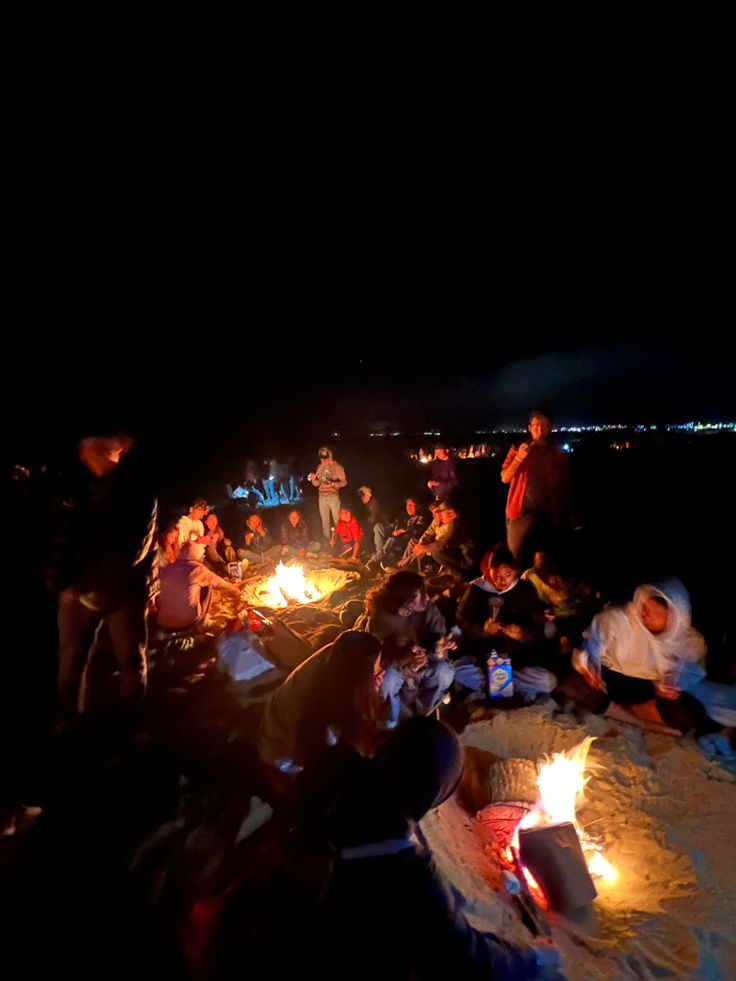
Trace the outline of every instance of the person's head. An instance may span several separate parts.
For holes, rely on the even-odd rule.
[[[552,422],[551,415],[547,412],[539,409],[535,409],[530,413],[528,430],[534,442],[538,442],[547,438],[551,432],[552,428]]]
[[[377,720],[380,701],[377,694],[384,676],[381,664],[381,644],[379,640],[365,631],[348,630],[339,635],[327,653],[319,687],[323,710],[340,729],[341,739],[360,751],[364,751],[377,732]]]
[[[452,522],[457,517],[457,513],[454,507],[446,503],[445,505],[438,514],[440,523],[446,525]]]
[[[366,607],[368,614],[372,615],[379,610],[386,613],[408,617],[413,613],[426,609],[427,601],[425,581],[421,574],[406,570],[402,570],[390,576],[382,585],[371,591],[366,595]]]
[[[195,520],[203,521],[209,511],[209,507],[205,499],[201,498],[197,498],[189,509],[189,516]]]
[[[300,520],[300,515],[298,511],[294,510],[289,512],[288,519],[291,525],[295,527],[299,524]]]
[[[405,508],[406,512],[409,517],[413,517],[417,512],[419,508],[418,502],[413,498],[409,497],[406,500]]]
[[[165,549],[174,545],[178,542],[179,529],[176,522],[172,522],[165,527],[161,533],[160,538],[160,544]]]
[[[368,486],[361,486],[357,492],[363,504],[367,504],[372,497],[372,489]]]
[[[247,528],[254,532],[263,528],[262,521],[260,515],[256,514],[252,514],[247,518],[246,523]]]
[[[436,501],[432,501],[429,505],[429,510],[433,517],[433,518],[437,518],[438,514],[443,510],[445,506],[442,502]]]
[[[435,458],[441,461],[447,460],[449,455],[448,449],[441,445],[435,446]]]
[[[321,446],[319,449],[318,454],[321,462],[325,462],[328,460],[332,459],[332,452],[330,448],[326,446]]]
[[[649,596],[640,603],[639,610],[639,615],[642,623],[647,630],[653,634],[661,634],[667,629],[669,621],[669,607],[667,602],[663,597],[657,596]]]
[[[428,811],[438,806],[452,795],[460,783],[464,764],[462,747],[457,736],[447,725],[432,718],[417,716],[402,724],[363,769],[354,771],[328,821],[328,835],[337,846],[357,845],[405,837]]]
[[[345,522],[349,522],[352,518],[352,510],[347,506],[341,506],[339,510],[339,520]]]
[[[81,440],[79,446],[79,459],[88,470],[96,477],[102,477],[111,473],[119,463],[122,458],[133,447],[133,439],[124,432],[101,436],[90,436]]]
[[[504,592],[513,586],[518,577],[518,565],[512,554],[505,543],[499,543],[485,554],[481,562],[481,571],[484,579],[492,585],[498,592]]]
[[[202,562],[203,560],[205,550],[203,545],[193,542],[185,542],[181,547],[179,554],[179,559],[187,561],[191,561]]]
[[[205,520],[205,525],[210,531],[214,531],[218,526],[218,518],[216,514],[211,512],[206,515]]]

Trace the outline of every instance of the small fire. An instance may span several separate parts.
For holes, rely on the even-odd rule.
[[[537,780],[540,796],[534,807],[521,821],[515,830],[512,840],[512,848],[518,855],[519,831],[543,825],[570,822],[576,828],[590,873],[611,886],[619,879],[619,873],[601,854],[599,844],[582,830],[577,820],[576,811],[583,797],[584,790],[589,778],[585,776],[587,757],[594,738],[588,736],[581,744],[566,753],[556,753],[540,766]],[[522,866],[522,870],[527,877],[528,870]]]
[[[264,586],[263,597],[263,604],[272,607],[287,607],[289,600],[303,603],[310,603],[319,598],[321,595],[314,585],[305,578],[303,569],[300,565],[288,566],[280,561],[276,568],[275,575],[268,579]]]

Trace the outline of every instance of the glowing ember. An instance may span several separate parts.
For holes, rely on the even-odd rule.
[[[590,873],[611,886],[620,878],[617,870],[603,856],[593,838],[580,829],[575,811],[582,800],[584,789],[589,779],[585,774],[588,753],[594,739],[588,736],[581,744],[566,753],[556,753],[540,766],[537,780],[540,796],[533,809],[521,820],[514,833],[512,844],[514,850],[518,855],[519,831],[544,825],[568,822],[573,824],[577,831]],[[528,881],[530,873],[522,865],[522,870]]]
[[[290,600],[302,603],[309,603],[319,598],[321,595],[313,583],[305,579],[304,571],[300,565],[288,566],[279,561],[274,575],[266,581],[261,592],[263,604],[274,608],[287,606]]]

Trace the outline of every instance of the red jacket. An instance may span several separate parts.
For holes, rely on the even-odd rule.
[[[362,530],[357,520],[353,517],[348,521],[338,521],[334,530],[334,537],[336,541],[339,541],[346,545],[361,541],[362,535]]]

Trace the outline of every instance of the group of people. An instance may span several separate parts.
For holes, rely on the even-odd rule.
[[[554,974],[556,959],[547,947],[520,949],[471,928],[436,875],[429,851],[417,838],[417,821],[456,789],[463,769],[458,737],[435,717],[449,700],[486,696],[488,656],[507,657],[520,690],[529,697],[563,688],[589,709],[619,720],[697,736],[727,735],[736,720],[735,704],[706,679],[702,665],[706,642],[692,626],[688,593],[678,580],[641,585],[627,606],[599,609],[589,584],[570,582],[562,573],[555,548],[572,522],[566,456],[550,439],[550,417],[536,410],[529,419],[529,439],[511,448],[500,473],[508,487],[507,539],[484,552],[478,577],[471,580],[472,557],[461,538],[453,497],[458,481],[453,459],[439,446],[428,485],[430,521],[421,499],[406,497],[402,515],[388,522],[368,485],[360,488],[364,527],[339,497],[348,480],[344,469],[325,446],[309,482],[317,489],[322,538],[314,538],[297,508],[286,513],[278,539],[271,538],[259,513],[248,516],[242,542],[229,540],[205,500],[199,499],[161,534],[154,564],[156,508],[129,477],[124,464],[131,442],[118,436],[86,440],[80,445],[76,490],[57,589],[59,598],[59,694],[66,720],[81,708],[80,685],[92,639],[105,632],[116,656],[121,697],[132,700],[145,688],[146,590],[155,579],[155,618],[159,629],[175,631],[205,629],[214,589],[240,596],[234,565],[273,563],[283,558],[322,554],[357,560],[365,538],[368,573],[381,577],[366,594],[363,612],[335,640],[311,654],[274,690],[260,721],[258,752],[263,765],[288,783],[284,799],[311,798],[315,785],[339,763],[340,776],[324,827],[336,857],[319,930],[324,976],[338,976],[355,945],[369,944],[373,918],[385,901],[417,936],[394,936],[389,944],[392,977],[433,976],[439,964],[461,976],[536,977]],[[375,951],[357,976],[374,976],[386,951]],[[399,884],[386,898],[386,881]]]

